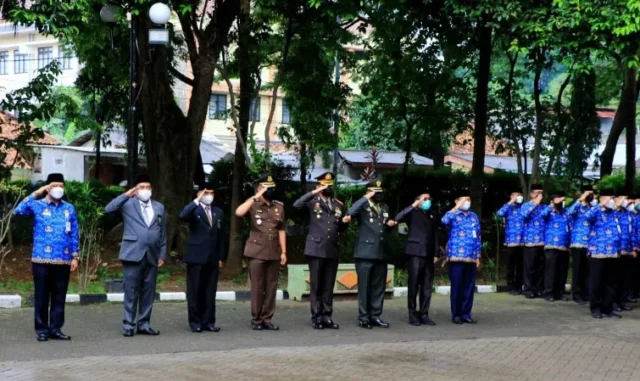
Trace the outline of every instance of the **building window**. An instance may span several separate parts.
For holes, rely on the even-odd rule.
[[[259,98],[260,97],[256,98],[251,101],[250,112],[250,121],[260,121],[260,102]]]
[[[9,52],[7,51],[1,51],[0,54],[0,75],[7,75],[8,73],[8,66]]]
[[[221,120],[226,119],[227,107],[227,96],[224,94],[212,94],[209,107],[209,119],[214,119]]]
[[[59,48],[59,51],[58,58],[60,62],[62,71],[63,70],[71,70],[72,68],[71,60],[72,58],[72,51],[61,48]]]
[[[26,73],[27,71],[27,63],[28,55],[26,54],[20,54],[18,50],[14,50],[14,73],[17,74]]]
[[[281,123],[284,124],[290,124],[290,110],[288,105],[284,99],[282,101],[282,119]]]
[[[46,67],[53,59],[53,47],[44,47],[42,48],[38,48],[38,69],[40,70]]]

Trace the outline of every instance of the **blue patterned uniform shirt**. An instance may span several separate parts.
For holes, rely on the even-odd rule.
[[[506,219],[505,226],[505,236],[504,245],[509,247],[522,246],[523,244],[524,221],[521,212],[521,204],[514,203],[514,204],[507,203],[499,209],[497,213],[498,216]]]
[[[57,205],[47,198],[36,200],[32,193],[15,208],[15,214],[25,216],[33,216],[34,218],[32,262],[48,264],[70,264],[73,259],[79,255],[79,235],[77,217],[74,206],[61,200]]]
[[[570,248],[588,248],[589,238],[591,230],[591,224],[586,218],[586,212],[593,207],[590,205],[585,205],[577,201],[567,208],[567,213],[570,217],[571,235],[571,241]]]
[[[479,218],[475,213],[469,212],[465,213],[461,211],[449,211],[442,217],[442,223],[449,227],[449,238],[447,246],[447,257],[450,262],[474,262],[480,257],[481,247],[481,241],[480,236],[481,232]]]
[[[545,230],[544,234],[545,238],[545,249],[553,249],[567,251],[569,247],[570,239],[569,218],[565,209],[560,212],[549,206],[545,206],[543,209],[541,214],[545,220]]]
[[[633,212],[633,234],[632,239],[633,249],[636,251],[640,251],[640,213],[636,212]]]
[[[615,211],[620,229],[621,232],[620,237],[620,248],[619,255],[633,255],[633,212],[623,209]]]
[[[586,216],[592,227],[590,234],[588,249],[588,255],[594,258],[617,258],[619,255],[620,233],[621,230],[618,224],[616,214],[613,210],[605,209],[599,206],[597,206],[587,211]]]
[[[545,222],[541,214],[545,206],[537,205],[531,201],[526,203],[522,206],[521,211],[524,221],[524,246],[530,247],[543,246],[545,242],[544,237]]]

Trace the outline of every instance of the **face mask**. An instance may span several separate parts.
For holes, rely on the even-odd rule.
[[[327,189],[323,189],[321,193],[322,193],[323,196],[327,197],[331,197],[333,194],[333,188],[325,188]]]
[[[607,207],[605,208],[612,209],[615,207],[615,201],[613,199],[609,199],[605,205]]]
[[[137,197],[143,202],[148,202],[151,197],[152,193],[151,190],[145,189],[141,190],[140,189],[137,193]]]
[[[632,204],[631,204],[627,206],[627,210],[629,211],[633,211],[635,208],[636,207]]]
[[[636,210],[640,211],[640,204],[637,204],[635,207]]]
[[[264,192],[263,197],[265,200],[270,201],[274,199],[275,195],[275,189],[273,188],[269,188]]]
[[[63,197],[64,193],[64,188],[60,187],[54,187],[50,189],[49,194],[54,200],[59,200]]]
[[[461,210],[466,211],[468,211],[470,209],[471,203],[468,201],[466,201],[462,204],[461,209]]]
[[[598,202],[596,199],[592,199],[590,202],[591,207],[592,206],[596,206]]]
[[[516,202],[517,204],[521,204],[523,201],[523,196],[517,196],[516,198]]]
[[[208,206],[211,205],[214,199],[214,196],[212,195],[206,195],[202,197],[202,203]]]
[[[594,200],[594,196],[593,194],[589,194],[586,198],[585,201],[588,203],[592,203],[592,205]]]
[[[425,200],[420,203],[420,206],[421,210],[426,211],[430,209],[431,205],[431,200]]]
[[[627,207],[629,203],[628,200],[626,200],[626,199],[622,201],[621,205],[624,209],[625,208]]]
[[[382,201],[382,194],[381,192],[377,192],[373,195],[372,200],[373,202],[380,203],[378,202]]]

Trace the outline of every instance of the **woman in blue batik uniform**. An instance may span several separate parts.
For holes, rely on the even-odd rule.
[[[466,194],[456,199],[456,206],[442,217],[442,223],[449,227],[449,238],[447,246],[447,259],[449,263],[449,274],[451,286],[450,297],[451,302],[452,322],[456,324],[469,323],[475,325],[476,321],[471,317],[475,287],[476,273],[480,263],[481,242],[480,237],[481,232],[479,219],[477,215],[469,210],[472,201]]]
[[[521,213],[524,221],[524,238],[523,261],[524,265],[523,276],[523,291],[526,298],[530,299],[541,296],[544,285],[543,277],[544,269],[544,236],[545,222],[541,215],[541,213],[545,206],[541,205],[543,197],[543,187],[538,184],[531,184],[530,201],[524,204],[521,209]]]
[[[561,191],[556,191],[551,197],[551,206],[546,206],[543,210],[542,215],[545,220],[545,261],[544,284],[544,299],[551,302],[555,300],[569,300],[562,295],[565,287],[565,279],[564,275],[567,273],[569,264],[569,220],[566,210],[564,209],[565,193]]]
[[[615,294],[617,273],[616,268],[619,255],[620,229],[615,212],[616,206],[613,190],[607,189],[600,189],[599,205],[587,211],[586,218],[591,225],[591,231],[589,239],[588,254],[590,258],[590,308],[593,318],[600,319],[604,316],[612,318],[622,318],[612,310]]]
[[[618,267],[618,282],[613,309],[618,312],[632,310],[632,307],[626,306],[628,293],[631,286],[631,280],[633,264],[633,239],[632,235],[633,223],[633,201],[630,201],[626,195],[618,195],[615,202],[620,205],[616,210],[617,219],[620,227],[620,255]]]
[[[502,218],[505,218],[505,237],[504,244],[507,254],[506,277],[509,295],[518,295],[522,294],[522,284],[523,280],[522,276],[523,268],[523,236],[524,222],[520,211],[523,201],[523,196],[521,192],[517,190],[511,193],[510,200],[498,210],[497,215]]]

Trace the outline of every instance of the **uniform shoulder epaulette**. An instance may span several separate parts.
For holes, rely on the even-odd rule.
[[[279,201],[275,200],[273,202],[274,204],[283,205],[283,203]]]
[[[343,205],[345,204],[341,201],[337,199],[335,199],[333,200],[341,205]]]

